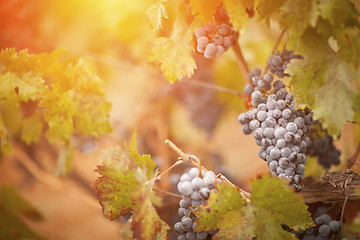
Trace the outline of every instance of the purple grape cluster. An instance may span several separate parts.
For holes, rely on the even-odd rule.
[[[296,55],[293,51],[290,51],[286,49],[284,49],[280,54],[278,50],[275,54],[270,55],[267,62],[269,67],[269,72],[274,73],[279,77],[290,76],[284,72],[290,62],[291,59],[301,59],[304,57],[300,55]]]
[[[305,230],[294,231],[294,230],[290,232],[294,233],[297,238],[303,240],[324,240],[341,239],[337,236],[341,228],[341,222],[339,221],[332,220],[331,216],[327,214],[327,208],[323,206],[320,206],[316,211],[315,215],[317,216],[314,220],[316,227],[311,227]],[[347,240],[346,238],[342,238],[341,240]]]
[[[327,130],[322,128],[321,123],[317,120],[314,124],[315,129],[308,136],[310,137],[312,144],[306,149],[306,153],[311,156],[318,157],[318,164],[322,166],[323,168],[328,169],[333,165],[340,165],[340,159],[341,151],[336,148],[333,142],[333,137],[329,134]],[[318,136],[318,130],[323,134]]]
[[[228,50],[229,47],[236,43],[238,34],[230,25],[226,24],[215,25],[213,22],[209,22],[208,24],[203,27],[200,27],[195,30],[195,34],[197,45],[197,52],[204,54],[204,58],[210,59],[216,56],[221,56],[224,52]]]
[[[310,145],[310,138],[304,135],[310,131],[310,126],[312,123],[312,116],[304,111],[295,109],[295,103],[293,99],[294,96],[286,90],[283,82],[278,80],[273,83],[273,90],[271,94],[265,94],[259,91],[254,91],[251,95],[251,103],[255,108],[239,115],[238,119],[239,123],[243,125],[241,130],[246,135],[253,134],[257,144],[262,147],[258,152],[258,156],[267,162],[272,175],[284,178],[288,178],[291,180],[290,185],[300,190],[300,182],[304,177],[305,166],[307,159],[305,152],[306,147]]]
[[[271,89],[271,82],[273,81],[273,77],[271,74],[267,73],[261,78],[261,71],[259,68],[255,68],[254,70],[247,74],[247,78],[251,83],[246,84],[244,88],[244,93],[248,95],[250,95],[255,91],[259,91],[263,92]]]
[[[174,226],[175,231],[178,235],[178,240],[197,240],[210,239],[218,231],[208,231],[194,232],[196,225],[195,221],[196,217],[193,211],[200,205],[205,203],[208,198],[209,198],[211,190],[215,188],[215,182],[217,181],[215,173],[211,171],[201,171],[201,177],[200,174],[199,169],[194,167],[190,169],[188,173],[183,174],[180,178],[180,181],[177,186],[178,190],[182,195],[182,198],[179,203],[180,206],[178,211],[181,221],[177,222]]]

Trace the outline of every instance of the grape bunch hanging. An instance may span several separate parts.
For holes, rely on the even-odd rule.
[[[339,239],[338,236],[337,236],[341,229],[341,222],[339,221],[333,220],[330,215],[327,214],[327,208],[323,206],[321,206],[316,210],[315,214],[316,216],[314,220],[316,227],[311,227],[305,230],[294,231],[294,230],[290,231],[299,239],[304,240],[315,240],[319,239],[324,240],[333,240]],[[342,238],[340,239],[342,240],[347,240],[347,238]]]
[[[328,169],[333,165],[340,165],[340,159],[341,151],[336,148],[334,144],[334,140],[332,136],[328,132],[326,129],[323,129],[321,123],[317,120],[312,127],[312,130],[308,136],[310,137],[312,144],[306,149],[306,153],[311,156],[318,157],[317,161],[323,168]]]
[[[190,169],[188,173],[185,173],[181,176],[180,181],[177,186],[178,190],[182,194],[182,198],[179,203],[180,206],[178,210],[178,213],[181,219],[181,220],[174,225],[174,229],[178,235],[178,240],[200,240],[209,239],[218,231],[207,231],[195,232],[194,230],[196,226],[195,220],[196,218],[194,211],[199,205],[204,204],[209,197],[211,191],[215,186],[216,176],[214,172],[210,171],[201,171],[201,175],[199,169],[194,167]]]
[[[228,48],[236,43],[238,36],[238,32],[235,31],[230,25],[226,24],[215,25],[213,22],[209,22],[208,24],[203,27],[197,28],[194,33],[196,38],[197,46],[197,52],[203,54],[205,58],[210,59],[216,56],[221,56],[224,52],[228,50]]]
[[[288,64],[289,64],[291,59],[303,59],[303,56],[295,54],[294,52],[286,49],[285,49],[280,53],[277,49],[274,54],[270,55],[267,62],[269,67],[270,72],[275,74],[279,77],[290,76],[287,74],[283,72],[286,70]]]
[[[292,93],[288,93],[283,82],[278,80],[273,83],[273,89],[271,94],[266,94],[258,90],[251,92],[251,103],[254,108],[244,113],[241,113],[238,118],[239,123],[243,125],[241,130],[246,135],[253,134],[257,144],[262,147],[258,152],[258,156],[267,162],[272,175],[290,179],[290,185],[299,190],[301,189],[300,182],[304,177],[305,166],[307,159],[305,152],[306,147],[310,145],[310,138],[304,135],[310,131],[310,127],[312,123],[312,116],[306,111],[295,109],[295,104]],[[254,76],[251,80],[258,81],[265,81],[259,77],[261,73]],[[272,78],[268,74],[267,84],[272,83]]]

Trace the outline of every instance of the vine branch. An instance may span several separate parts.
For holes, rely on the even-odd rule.
[[[242,52],[239,44],[237,40],[236,42],[232,47],[233,50],[237,58],[237,61],[239,65],[241,72],[245,81],[248,81],[246,82],[250,83],[252,82],[248,79],[247,78],[247,74],[249,73],[249,69],[245,60],[242,54]]]
[[[360,196],[357,190],[360,184],[360,175],[357,174],[349,170],[345,170],[341,172],[326,173],[321,182],[310,181],[305,185],[301,191],[297,193],[299,195],[303,197],[305,203],[312,203],[321,201],[324,202],[337,202],[347,200],[356,200],[360,199]]]

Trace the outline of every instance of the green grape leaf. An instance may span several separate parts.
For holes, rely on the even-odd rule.
[[[281,6],[288,1],[286,0],[256,0],[256,10],[259,15],[260,20],[261,19],[265,19],[265,22],[268,27],[270,26],[270,19],[271,15],[278,11]]]
[[[135,176],[135,167],[128,155],[118,147],[110,149],[101,152],[100,164],[97,167],[96,171],[101,175],[96,181],[94,185],[97,192],[97,196],[102,207],[104,215],[111,220],[126,215],[129,211],[133,211],[137,204],[132,194],[139,186],[139,182]]]
[[[317,10],[322,18],[330,22],[334,29],[341,28],[349,26],[355,26],[359,27],[359,20],[358,18],[360,14],[356,9],[354,5],[351,1],[345,0],[323,0],[317,3]]]
[[[296,52],[304,56],[304,60],[295,60],[291,62],[286,70],[292,77],[290,83],[292,87],[292,92],[295,96],[295,100],[298,106],[308,106],[313,110],[315,119],[319,119],[324,127],[333,135],[337,135],[344,125],[347,120],[351,120],[353,114],[352,110],[353,108],[354,92],[349,82],[353,79],[353,73],[348,64],[335,54],[335,52],[329,47],[327,39],[318,34],[314,30],[308,29],[300,39],[292,43]]]
[[[41,113],[37,112],[30,117],[24,119],[22,125],[21,135],[21,139],[28,145],[29,145],[33,142],[37,142],[39,139],[43,131],[43,123],[40,117],[40,114]]]
[[[5,185],[0,188],[0,227],[1,239],[13,240],[22,239],[33,239],[40,240],[44,238],[31,230],[20,216],[25,216],[32,220],[42,220],[43,218],[40,214],[31,204],[21,197],[14,187]]]
[[[161,70],[164,74],[166,79],[171,83],[173,83],[178,80],[184,77],[190,78],[194,73],[194,69],[196,69],[196,65],[195,61],[192,56],[192,53],[194,49],[193,39],[194,33],[195,28],[200,25],[198,20],[195,20],[189,27],[180,16],[178,17],[174,24],[174,29],[171,38],[161,37],[153,41],[150,45],[148,53],[148,62],[160,65]]]
[[[155,176],[157,172],[153,170],[155,169],[156,165],[155,161],[152,160],[150,155],[146,154],[142,154],[138,153],[137,148],[136,133],[135,130],[132,136],[131,142],[127,150],[131,158],[138,166],[139,167],[145,171],[146,173],[147,180],[151,179],[151,178],[155,177]]]
[[[154,31],[159,30],[161,27],[162,29],[162,20],[163,18],[167,19],[168,18],[166,9],[162,2],[166,1],[164,0],[160,0],[162,1],[153,4],[147,9],[145,13],[147,14],[147,20]]]
[[[341,58],[347,62],[352,65],[352,66],[355,70],[356,71],[360,72],[360,40],[359,42],[360,36],[360,32],[358,28],[347,28],[342,31],[337,33],[336,38],[339,49],[338,53]],[[360,84],[360,78],[356,76],[355,80]]]
[[[280,8],[279,17],[279,22],[283,29],[291,29],[292,38],[302,35],[309,25],[315,28],[318,18],[317,6],[315,1],[310,1],[294,0],[292,1],[288,1]]]
[[[138,207],[134,211],[132,219],[132,230],[135,238],[141,240],[154,240],[152,239],[158,240],[167,239],[167,231],[169,227],[166,223],[161,220],[156,211],[150,198],[151,194],[148,189],[146,189],[145,185],[141,185],[134,193],[134,197],[138,203]]]
[[[307,206],[303,202],[301,198],[295,194],[293,190],[287,185],[283,179],[271,177],[267,174],[259,177],[251,182],[252,188],[251,198],[248,201],[243,199],[240,191],[237,187],[225,182],[217,183],[215,191],[211,193],[207,203],[201,207],[197,212],[198,217],[196,231],[214,229],[220,229],[218,233],[214,236],[214,239],[251,239],[254,237],[259,240],[272,239],[297,239],[294,235],[282,229],[281,224],[285,224],[290,227],[297,229],[312,226],[313,224],[310,214],[307,210]]]
[[[241,33],[243,33],[247,26],[249,20],[249,16],[247,12],[246,11],[246,7],[248,6],[244,6],[244,1],[238,0],[224,0],[224,5],[227,11],[230,21],[231,24],[233,25],[234,29]]]
[[[216,12],[221,3],[221,0],[207,1],[209,0],[190,0],[190,2],[189,2],[192,14],[194,15],[198,14],[199,18],[206,24],[211,21],[211,20],[213,16]]]

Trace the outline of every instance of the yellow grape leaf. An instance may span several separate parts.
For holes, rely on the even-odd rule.
[[[172,83],[184,77],[191,78],[196,68],[196,63],[192,56],[192,52],[194,48],[193,39],[194,32],[195,27],[201,25],[197,22],[199,21],[195,21],[188,27],[182,18],[178,17],[174,24],[174,30],[171,38],[161,37],[153,41],[150,45],[148,56],[148,61],[159,65],[167,80]]]
[[[160,240],[167,239],[167,230],[170,229],[168,225],[160,219],[156,211],[150,198],[151,193],[149,191],[145,186],[146,185],[141,185],[134,193],[134,197],[138,203],[138,208],[136,208],[133,214],[132,221],[132,230],[135,238],[139,240]]]
[[[192,14],[194,15],[198,14],[199,18],[206,24],[211,20],[213,15],[216,13],[217,9],[220,5],[222,1],[223,0],[214,0],[210,1],[206,0],[190,0],[190,6]]]
[[[11,72],[7,72],[7,73],[0,75],[0,98],[3,104],[14,106],[19,106],[19,101],[23,101],[26,102],[30,100],[37,100],[43,96],[47,89],[46,85],[44,85],[44,80],[36,73],[32,72],[22,73],[20,76],[16,74]]]
[[[46,133],[48,140],[53,143],[61,143],[69,139],[73,132],[74,128],[73,118],[77,110],[70,93],[66,92],[62,92],[58,87],[54,86],[52,90],[46,94],[42,100],[39,104],[39,107],[43,107],[45,109],[43,113],[44,119],[48,124],[49,128]]]
[[[227,10],[230,21],[232,24],[235,30],[236,30],[240,33],[243,33],[247,26],[249,20],[249,16],[246,11],[246,6],[243,5],[243,1],[239,0],[224,0],[224,5]]]
[[[152,5],[147,9],[145,13],[147,14],[147,20],[149,23],[152,29],[155,31],[161,28],[162,28],[162,18],[168,19],[167,12],[167,11],[164,5],[161,3],[165,1],[166,0],[161,0],[161,1]]]
[[[43,123],[40,117],[40,116],[39,112],[37,112],[30,117],[24,119],[22,125],[21,135],[21,139],[28,145],[29,145],[33,142],[37,142],[39,139],[42,133],[43,129]]]
[[[137,144],[136,131],[134,131],[129,147],[127,149],[128,153],[133,161],[142,169],[146,172],[146,180],[148,180],[156,176],[157,171],[154,171],[156,165],[155,161],[152,160],[150,155],[146,154],[142,154],[138,153],[137,148]]]
[[[100,135],[108,133],[112,130],[110,122],[108,121],[109,117],[109,112],[112,106],[111,103],[107,102],[104,97],[96,93],[81,91],[82,92],[77,92],[73,98],[73,101],[76,106],[77,110],[74,115],[75,119],[75,126],[78,131],[85,135],[91,135],[97,137]]]

